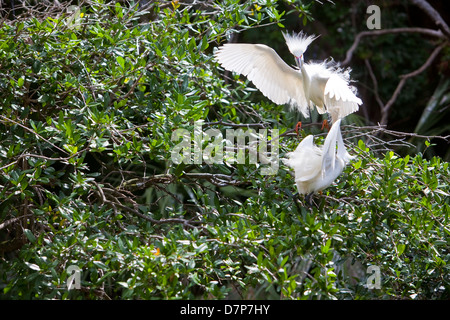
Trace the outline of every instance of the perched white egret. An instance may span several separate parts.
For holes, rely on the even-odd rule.
[[[346,150],[342,137],[340,127],[341,119],[338,119],[332,126],[325,139],[323,146],[319,147],[314,144],[314,139],[313,135],[309,135],[303,139],[294,151],[287,154],[287,158],[283,160],[285,164],[293,169],[295,173],[295,180],[299,194],[306,194],[308,203],[311,195],[318,191],[325,189],[340,175],[348,162],[353,158]]]
[[[326,112],[330,114],[333,123],[351,113],[357,111],[362,102],[356,95],[356,89],[350,85],[350,69],[341,69],[334,62],[330,60],[319,63],[304,63],[304,54],[311,43],[317,37],[305,35],[301,32],[297,34],[282,33],[290,51],[294,56],[298,68],[293,68],[286,64],[272,48],[262,44],[229,43],[219,47],[215,54],[216,59],[226,69],[246,76],[264,95],[277,104],[284,104],[288,103],[293,107],[299,109],[306,118],[310,115],[309,109],[315,105],[320,115]]]

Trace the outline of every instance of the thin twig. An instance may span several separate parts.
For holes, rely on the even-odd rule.
[[[445,39],[445,37],[441,30],[436,30],[424,28],[395,28],[391,29],[385,29],[369,31],[364,31],[357,34],[351,47],[347,50],[345,61],[341,62],[341,66],[347,66],[350,62],[356,49],[363,37],[374,36],[378,36],[387,34],[410,33],[420,33],[426,35],[443,39]]]
[[[34,214],[26,214],[24,215],[10,219],[0,224],[0,230],[4,229],[4,228],[13,223],[22,219],[26,217],[29,217],[33,215]]]
[[[372,80],[373,86],[373,90],[375,97],[376,100],[381,110],[384,108],[384,104],[381,99],[378,92],[378,82],[371,66],[369,59],[365,58],[364,61],[367,69]]]
[[[25,130],[30,132],[34,135],[53,146],[55,148],[64,153],[68,154],[70,153],[60,148],[48,140],[43,137],[39,134],[33,130],[18,122],[14,120],[8,118],[2,115],[0,115],[0,117],[6,122],[4,123],[11,122],[21,127]]]
[[[8,164],[1,167],[0,166],[0,170],[6,169],[7,168],[18,163],[21,159],[26,158],[38,158],[43,159],[47,161],[51,161],[68,162],[68,160],[77,156],[83,153],[89,149],[85,148],[67,157],[62,157],[56,158],[48,157],[43,155],[35,154],[28,154],[30,153],[21,154],[18,158],[18,159]]]
[[[426,139],[440,139],[444,140],[448,142],[450,141],[450,135],[442,136],[430,136],[413,133],[397,131],[386,129],[386,126],[382,125],[372,126],[365,126],[359,127],[361,126],[352,125],[348,124],[350,125],[342,125],[342,129],[347,133],[355,131],[359,132],[367,130],[371,130],[375,132],[382,132],[382,133],[398,137],[410,137]],[[351,130],[344,130],[346,129],[353,129]]]
[[[234,179],[230,176],[223,174],[200,173],[199,173],[185,173],[183,176],[193,179],[205,179],[209,181],[213,184],[219,186],[233,185],[237,185],[242,184],[242,182]]]
[[[388,121],[389,112],[391,108],[397,99],[407,79],[414,77],[421,73],[430,66],[436,57],[440,52],[446,45],[446,43],[442,43],[440,46],[436,47],[425,63],[421,67],[414,71],[404,75],[399,76],[401,79],[398,84],[393,94],[389,100],[386,104],[382,109],[382,117],[379,124],[386,125]]]
[[[411,0],[411,2],[423,10],[447,36],[450,40],[450,28],[441,16],[427,1],[421,0]]]
[[[192,228],[196,227],[190,224],[191,223],[200,223],[200,221],[189,221],[185,219],[177,218],[159,219],[161,220],[154,219],[148,215],[143,214],[134,209],[127,206],[121,203],[116,201],[106,200],[106,204],[113,207],[118,207],[132,214],[152,223],[155,224],[159,225],[164,224],[181,224],[188,227]]]
[[[217,121],[215,122],[206,122],[202,124],[205,126],[220,125],[229,126],[237,128],[253,128],[251,127],[263,128],[263,129],[268,127],[269,125],[269,123],[258,123],[242,124],[238,124],[227,122],[221,121]]]

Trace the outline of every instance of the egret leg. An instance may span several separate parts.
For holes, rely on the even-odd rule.
[[[298,210],[298,212],[301,212],[301,209],[299,205],[299,201],[301,204],[300,194],[297,193],[294,197],[294,201],[296,206]]]
[[[309,207],[312,207],[312,195],[315,193],[313,192],[310,193],[305,196],[305,201]]]
[[[296,134],[297,132],[297,136],[299,136],[299,130],[301,130],[302,122],[300,121],[296,124],[295,129]]]
[[[325,119],[322,124],[321,130],[324,130],[325,127],[328,131],[330,128],[328,121]]]

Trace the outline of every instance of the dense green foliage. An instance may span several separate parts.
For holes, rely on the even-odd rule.
[[[0,34],[0,288],[2,299],[146,299],[203,298],[372,299],[448,299],[450,290],[449,268],[450,260],[450,171],[448,163],[436,157],[427,160],[420,154],[403,157],[391,151],[382,153],[371,150],[363,132],[343,131],[350,153],[356,157],[332,186],[314,197],[314,206],[308,207],[296,192],[292,172],[281,163],[276,175],[263,175],[260,165],[227,163],[217,164],[173,163],[170,152],[179,141],[173,141],[172,134],[176,129],[186,129],[194,135],[194,121],[205,120],[204,129],[213,128],[223,132],[240,124],[256,124],[258,128],[279,129],[280,156],[294,149],[300,139],[287,131],[299,121],[299,114],[256,98],[252,87],[220,69],[212,57],[213,47],[223,42],[234,29],[260,28],[264,25],[283,27],[281,19],[286,13],[269,1],[264,5],[229,0],[218,3],[208,2],[197,7],[168,2],[150,7],[151,15],[146,15],[133,6],[107,5],[95,0],[81,8],[79,24],[71,22],[69,15],[27,18],[2,23]],[[81,269],[81,289],[67,290],[68,268],[71,264]],[[379,289],[368,289],[367,281],[371,275],[366,269],[372,265],[380,268],[381,282]],[[307,22],[311,5],[293,8]],[[309,134],[312,126],[305,126],[302,134]],[[224,75],[233,81],[227,84]]]

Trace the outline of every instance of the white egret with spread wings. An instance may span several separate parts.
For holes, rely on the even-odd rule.
[[[277,104],[289,104],[300,111],[305,117],[309,117],[311,108],[315,106],[320,114],[329,113],[333,123],[351,113],[357,111],[362,102],[356,95],[356,89],[350,85],[350,69],[340,69],[333,61],[315,62],[304,63],[304,55],[308,47],[316,37],[306,35],[301,32],[297,34],[283,33],[287,46],[295,58],[297,68],[291,67],[283,61],[273,49],[263,44],[233,43],[223,44],[215,53],[216,58],[223,68],[246,76],[264,95]]]

